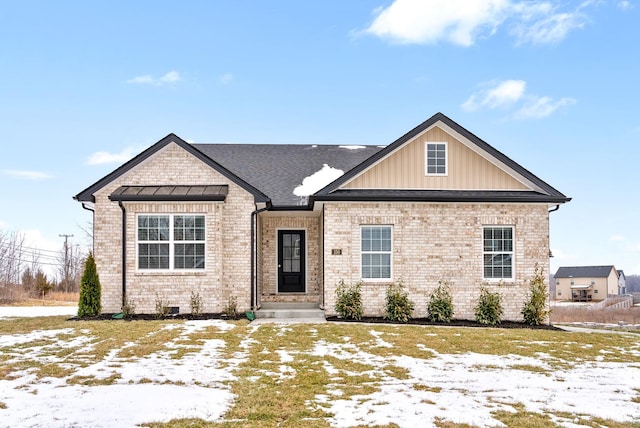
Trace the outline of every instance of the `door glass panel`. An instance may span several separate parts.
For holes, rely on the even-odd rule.
[[[282,241],[283,241],[282,256],[283,257],[282,264],[283,271],[289,273],[297,273],[301,271],[300,262],[300,241],[301,239],[300,234],[294,234],[284,233]]]

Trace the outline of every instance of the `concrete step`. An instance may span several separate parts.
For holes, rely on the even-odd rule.
[[[256,313],[256,318],[275,318],[282,319],[286,318],[297,319],[303,318],[312,319],[325,319],[324,311],[319,308],[317,303],[296,303],[274,302],[265,302],[262,306]]]

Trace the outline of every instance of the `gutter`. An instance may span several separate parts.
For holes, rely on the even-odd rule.
[[[93,236],[95,236],[95,210],[93,204],[89,205],[85,202],[81,202],[81,204],[82,208],[88,211],[92,212],[92,235],[91,239],[92,243],[92,252],[95,256],[95,252],[94,241]]]
[[[118,205],[119,205],[122,211],[122,307],[126,306],[126,211],[122,201],[118,201]]]
[[[559,204],[557,205],[552,209],[548,210],[548,213],[554,212],[559,210],[560,206]]]
[[[254,210],[251,214],[251,263],[250,306],[251,311],[257,310],[257,259],[257,240],[255,236],[257,227],[256,228],[257,216],[260,212],[268,211],[268,206],[263,208]]]

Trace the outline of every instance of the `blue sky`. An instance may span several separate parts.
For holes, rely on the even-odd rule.
[[[562,265],[614,264],[628,274],[640,274],[640,193],[638,189],[640,113],[640,1],[395,0],[325,1],[109,1],[26,1],[4,3],[0,31],[0,121],[3,139],[0,161],[0,230],[24,232],[33,245],[48,251],[62,248],[61,234],[73,234],[72,243],[86,245],[82,230],[92,217],[71,197],[172,131],[191,142],[281,143],[387,145],[439,110],[573,199],[551,215],[552,272]]]

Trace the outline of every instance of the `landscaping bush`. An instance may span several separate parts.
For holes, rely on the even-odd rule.
[[[386,294],[386,305],[384,319],[396,322],[401,322],[406,323],[411,318],[414,308],[414,302],[409,299],[408,294],[404,289],[402,281],[398,280],[396,284],[391,284],[387,287]]]
[[[78,307],[78,317],[90,317],[99,315],[101,311],[101,286],[94,257],[90,251],[85,263],[83,275],[81,279],[80,292]]]
[[[431,295],[429,301],[427,309],[427,317],[429,321],[436,322],[443,322],[448,323],[453,319],[454,311],[451,292],[448,281],[438,281],[438,286]]]
[[[544,283],[543,269],[536,263],[533,278],[530,282],[530,286],[528,299],[525,303],[521,312],[524,318],[524,322],[530,325],[539,325],[545,322],[550,313],[547,307],[548,295],[547,288]]]
[[[361,290],[362,281],[351,285],[344,284],[346,283],[341,279],[336,289],[336,302],[334,308],[341,318],[348,319],[361,320],[363,312]]]
[[[223,310],[223,314],[228,318],[230,319],[234,319],[234,320],[238,318],[238,308],[237,297],[235,296],[230,296],[228,302],[228,303]]]
[[[481,324],[490,325],[495,325],[499,324],[504,313],[504,310],[502,304],[502,295],[498,292],[491,292],[485,287],[481,287],[479,300],[475,310],[475,320]]]

